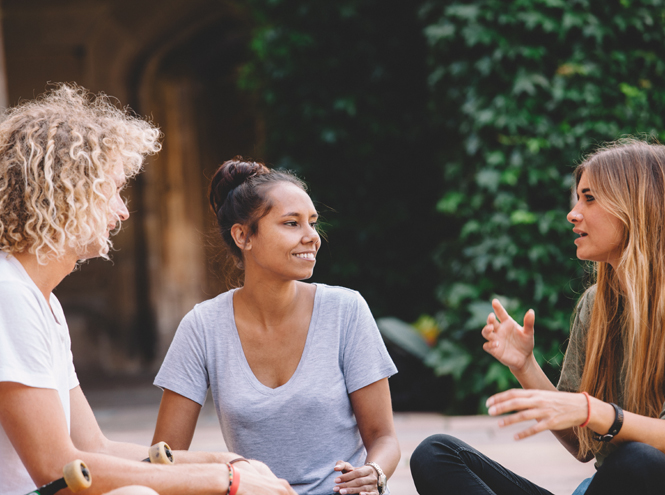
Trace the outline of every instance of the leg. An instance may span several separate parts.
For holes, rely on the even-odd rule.
[[[419,495],[439,495],[444,493],[452,495],[552,495],[550,492],[511,472],[463,442],[451,436],[442,434],[431,436],[422,442],[413,453],[410,463],[411,471]]]
[[[665,488],[665,453],[647,444],[636,442],[627,442],[619,446],[617,450],[607,457],[597,472],[587,490],[585,495],[594,495],[601,494],[606,495],[636,493],[647,495],[662,494]]]

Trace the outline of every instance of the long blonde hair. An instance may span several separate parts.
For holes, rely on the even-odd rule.
[[[0,123],[0,250],[13,254],[28,251],[36,255],[40,263],[62,256],[68,247],[99,246],[98,255],[106,257],[111,245],[106,232],[113,211],[110,204],[115,186],[112,170],[116,159],[122,160],[126,178],[135,175],[141,168],[145,155],[157,152],[160,148],[160,131],[149,123],[135,116],[126,109],[119,109],[103,94],[96,96],[73,84],[63,84],[34,100],[27,101],[5,112]]]
[[[622,254],[616,271],[610,264],[603,262],[595,263],[597,289],[587,336],[585,364],[579,389],[603,401],[619,403],[628,411],[650,417],[658,417],[665,397],[665,146],[632,139],[624,139],[603,148],[587,158],[575,171],[576,184],[584,173],[597,203],[620,220],[624,228]],[[597,452],[602,447],[590,436],[594,433],[586,428],[579,430],[580,456],[584,457],[590,452]]]

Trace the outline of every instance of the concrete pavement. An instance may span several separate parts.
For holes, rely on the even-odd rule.
[[[437,433],[448,433],[456,436],[515,472],[546,488],[556,495],[570,495],[581,480],[593,474],[593,463],[582,464],[575,460],[556,440],[549,431],[517,443],[512,437],[519,427],[498,428],[496,419],[485,416],[452,417],[431,413],[395,413],[395,424],[402,451],[402,459],[389,484],[393,495],[417,495],[408,467],[410,455],[419,443],[429,435]],[[83,388],[104,433],[112,440],[127,441],[149,445],[153,434],[161,391],[149,385],[140,385],[121,388]],[[208,400],[201,414],[193,441],[191,450],[227,451],[212,402]]]

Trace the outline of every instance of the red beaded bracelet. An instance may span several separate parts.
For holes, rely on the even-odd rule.
[[[587,402],[588,410],[588,412],[586,420],[580,426],[580,428],[583,428],[587,426],[590,420],[591,416],[591,407],[590,398],[587,392],[583,391],[582,393],[585,397]]]
[[[236,495],[239,487],[240,481],[240,472],[235,470],[234,466],[230,463],[226,463],[229,470],[229,484],[228,488],[227,495]]]

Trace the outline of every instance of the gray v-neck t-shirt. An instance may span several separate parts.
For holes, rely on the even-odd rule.
[[[350,402],[349,394],[397,372],[384,344],[368,306],[359,293],[345,288],[316,284],[314,306],[303,354],[296,370],[288,382],[274,389],[265,386],[254,375],[243,352],[234,317],[233,290],[197,305],[182,321],[154,383],[159,387],[171,390],[202,405],[210,388],[226,444],[231,451],[266,463],[277,476],[286,479],[299,495],[331,495],[337,473],[332,470],[337,460],[345,460],[356,466],[364,464],[366,454]]]

